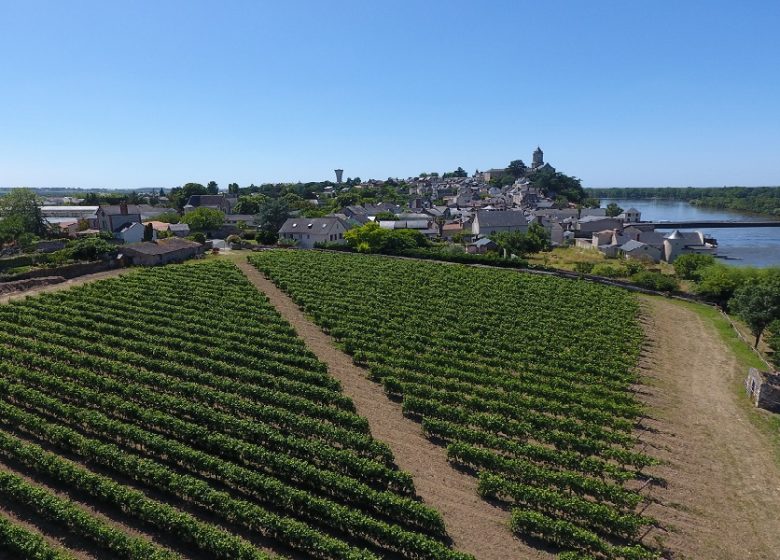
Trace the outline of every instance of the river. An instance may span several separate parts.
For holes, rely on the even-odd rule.
[[[780,227],[774,228],[719,228],[702,231],[718,240],[718,255],[725,257],[721,262],[739,266],[754,266],[759,267],[780,266]],[[764,221],[770,218],[734,211],[698,207],[682,201],[602,199],[603,208],[612,201],[624,209],[633,207],[640,211],[642,221],[665,221],[726,220],[755,221]]]

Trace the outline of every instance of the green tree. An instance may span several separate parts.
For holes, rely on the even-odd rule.
[[[728,266],[721,264],[714,264],[714,265],[700,269],[697,273],[700,279],[695,288],[696,293],[717,304],[723,309],[725,309],[730,299],[738,287],[742,285],[750,276],[755,276],[754,272],[744,268]]]
[[[148,242],[152,241],[154,237],[154,229],[151,223],[147,223],[144,227],[143,241]]]
[[[516,179],[524,176],[527,171],[527,167],[521,159],[511,161],[507,169],[507,173]]]
[[[167,223],[176,224],[181,221],[181,216],[177,211],[170,210],[158,215],[154,217],[154,220]]]
[[[540,252],[549,248],[549,235],[543,226],[537,223],[532,223],[526,232],[508,232],[491,235],[490,239],[509,253],[521,257],[531,254]]]
[[[9,236],[11,240],[18,239],[21,235],[26,234],[41,236],[47,233],[48,228],[41,211],[40,199],[31,189],[23,188],[16,188],[0,198],[0,216],[3,222],[10,220],[2,230],[2,235]]]
[[[218,229],[223,225],[225,216],[223,212],[215,209],[203,207],[199,207],[185,214],[181,217],[181,222],[189,225],[191,231],[196,232],[210,232]]]
[[[673,266],[678,277],[690,280],[700,280],[700,270],[715,264],[715,260],[712,255],[704,254],[691,253],[689,254],[684,254],[675,259]]]
[[[377,222],[369,222],[361,226],[349,230],[343,235],[348,244],[360,252],[392,254],[401,254],[407,251],[428,246],[428,242],[420,231],[405,229],[382,229]]]
[[[599,208],[600,206],[600,199],[592,197],[588,197],[583,201],[582,205],[587,208]]]
[[[610,217],[614,217],[620,215],[624,210],[616,203],[612,202],[607,205],[606,210],[606,216]]]
[[[208,182],[206,189],[207,190],[207,194],[213,194],[211,195],[218,194],[218,191],[219,193],[218,184],[214,181],[213,180]]]
[[[178,210],[182,210],[190,197],[194,195],[203,195],[208,194],[206,187],[201,184],[195,183],[188,183],[184,185],[185,186],[172,188],[169,195],[169,200],[173,203]]]
[[[678,283],[677,279],[671,276],[663,274],[659,272],[651,271],[643,271],[635,274],[630,278],[638,286],[657,291],[668,292],[675,291],[678,287]]]
[[[239,185],[236,183],[230,183],[228,186],[228,193],[231,194],[238,194],[239,192]]]
[[[531,183],[536,187],[541,189],[548,197],[554,198],[557,196],[562,196],[569,202],[581,204],[587,197],[581,183],[580,179],[557,172],[547,170],[543,171],[537,171],[530,176]]]
[[[399,220],[397,216],[391,212],[387,211],[383,211],[376,214],[375,219],[377,221],[394,221]]]
[[[269,198],[264,195],[260,194],[253,194],[255,195],[244,196],[240,196],[233,210],[237,214],[249,214],[254,215],[258,213],[262,204]]]
[[[765,340],[772,351],[772,355],[771,359],[773,364],[777,367],[780,367],[780,319],[779,319],[772,322],[767,328],[767,332],[768,336],[765,336]]]
[[[754,347],[757,347],[764,330],[774,321],[780,320],[780,275],[772,275],[761,279],[751,279],[735,290],[733,297],[729,300],[729,308],[750,327],[752,333],[755,337]]]
[[[283,199],[268,199],[260,205],[257,215],[256,220],[259,229],[266,233],[276,235],[281,227],[290,215],[290,208],[288,202]]]

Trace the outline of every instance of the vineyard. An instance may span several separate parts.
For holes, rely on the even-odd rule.
[[[642,341],[637,303],[628,293],[604,286],[549,277],[539,277],[507,271],[364,255],[293,251],[267,251],[251,256],[249,261],[281,288],[383,386],[390,396],[402,400],[404,414],[419,421],[428,438],[445,445],[450,463],[479,477],[479,495],[511,510],[511,530],[526,542],[558,551],[562,559],[613,559],[640,560],[660,557],[660,551],[642,537],[657,522],[642,513],[654,481],[645,470],[656,462],[638,450],[635,429],[643,411],[630,389],[637,381],[635,369]]]
[[[236,267],[228,262],[211,261],[146,270],[54,294],[46,294],[0,307],[0,549],[22,558],[168,559],[185,558],[261,559],[280,557],[331,559],[465,559],[450,548],[441,516],[418,499],[410,475],[397,469],[388,446],[372,438],[366,420],[355,413],[354,405],[290,327]],[[516,488],[500,486],[496,493],[513,492]],[[441,428],[463,425],[447,421]],[[435,402],[432,394],[420,402]]]

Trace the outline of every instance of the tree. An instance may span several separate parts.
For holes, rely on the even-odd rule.
[[[181,221],[181,217],[179,213],[175,211],[170,210],[156,216],[153,218],[157,221],[168,223],[175,224],[179,223]]]
[[[753,271],[744,268],[728,266],[721,264],[714,264],[714,265],[700,269],[697,273],[700,279],[695,288],[696,293],[717,304],[723,309],[725,309],[729,301],[738,287],[739,287],[750,277],[756,275]]]
[[[371,253],[400,254],[406,251],[428,246],[428,242],[420,231],[406,229],[384,229],[376,222],[368,222],[362,226],[350,229],[343,236],[349,245],[361,252]]]
[[[210,232],[218,229],[223,225],[225,216],[223,212],[215,209],[203,207],[199,207],[192,211],[187,213],[181,218],[181,222],[189,225],[191,231],[196,232]]]
[[[0,216],[3,222],[10,220],[3,229],[2,234],[12,240],[18,239],[23,234],[31,234],[37,236],[42,236],[47,232],[48,228],[40,208],[40,199],[31,189],[23,188],[15,188],[0,199]]]
[[[228,193],[231,194],[238,194],[239,192],[239,185],[236,183],[230,183],[228,186]]]
[[[612,202],[607,205],[606,210],[606,216],[610,217],[614,217],[620,215],[624,210],[616,203]]]
[[[580,179],[557,172],[549,170],[542,171],[537,171],[530,176],[531,183],[536,187],[540,189],[549,197],[554,198],[557,196],[565,197],[568,202],[581,203],[587,198],[584,190],[582,187]]]
[[[285,199],[269,199],[260,205],[256,219],[259,229],[267,233],[276,234],[284,223],[288,218],[290,213],[289,205]]]
[[[159,197],[164,197],[165,195],[164,189],[162,188],[160,188],[159,191]]]
[[[750,327],[752,333],[755,337],[754,347],[757,347],[764,330],[774,321],[780,320],[780,275],[772,275],[761,279],[751,279],[735,290],[734,294],[729,303],[729,308]]]
[[[529,227],[527,232],[507,232],[491,235],[490,238],[503,249],[509,253],[521,257],[530,254],[539,252],[549,248],[549,235],[543,226],[537,223],[533,223]]]
[[[600,206],[600,199],[592,197],[588,197],[583,201],[582,205],[587,208],[599,208]]]
[[[511,161],[507,169],[507,173],[511,175],[515,179],[523,177],[527,171],[527,167],[521,159]]]
[[[147,242],[151,242],[154,238],[154,229],[151,223],[147,223],[144,227],[143,241]]]
[[[194,195],[203,195],[208,194],[206,188],[202,184],[194,183],[188,183],[184,185],[185,186],[172,188],[169,195],[169,200],[174,203],[175,207],[179,210],[182,210],[190,197]]]
[[[780,367],[780,319],[779,319],[772,322],[767,328],[769,336],[765,337],[766,342],[772,351],[772,361],[776,367]]]
[[[451,172],[446,172],[443,174],[443,178],[458,178],[462,177],[464,178],[468,176],[467,172],[461,167],[458,167],[455,171]]]
[[[387,211],[383,211],[376,214],[375,219],[377,221],[395,221],[399,219],[396,215],[391,212]]]
[[[214,181],[213,180],[208,183],[206,188],[207,192],[207,194],[213,194],[211,195],[218,194],[218,191],[219,193],[218,184]]]
[[[249,214],[254,215],[258,213],[261,205],[268,199],[265,195],[259,194],[247,196],[240,196],[237,203],[233,209],[233,212],[237,214]]]
[[[700,280],[700,270],[715,264],[715,260],[712,255],[704,254],[691,253],[681,255],[674,261],[673,266],[678,277],[690,280]]]

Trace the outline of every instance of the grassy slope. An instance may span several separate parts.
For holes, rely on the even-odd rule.
[[[739,365],[739,369],[734,373],[731,385],[736,399],[746,416],[754,426],[767,436],[773,446],[776,460],[780,465],[780,415],[767,412],[756,408],[747,397],[744,386],[744,380],[750,367],[766,370],[766,365],[755,353],[750,346],[739,337],[725,317],[715,307],[679,301],[674,302],[689,309],[711,325],[717,331],[724,343],[734,355]]]

